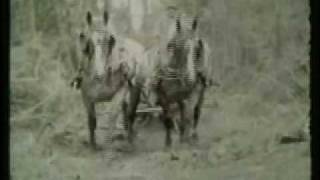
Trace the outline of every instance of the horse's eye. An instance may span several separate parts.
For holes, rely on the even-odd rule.
[[[83,32],[81,32],[79,36],[79,37],[82,42],[85,38],[85,36]]]
[[[169,43],[167,46],[167,50],[169,51],[173,50],[173,49],[175,46],[175,44],[173,43]]]

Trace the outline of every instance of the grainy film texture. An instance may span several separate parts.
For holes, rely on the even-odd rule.
[[[310,9],[306,0],[164,0],[61,0],[57,1],[35,0],[11,0],[10,39],[10,122],[11,126],[10,145],[10,166],[12,179],[39,179],[146,180],[209,180],[213,179],[230,180],[243,179],[250,180],[289,179],[296,180],[309,179],[311,174],[310,158],[309,111],[310,107],[309,90]]]

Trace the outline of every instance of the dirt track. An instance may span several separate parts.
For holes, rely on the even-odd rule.
[[[73,28],[79,25],[90,5],[94,5],[93,1],[25,1],[15,0],[12,7],[11,39],[16,39],[10,49],[10,106],[11,111],[10,158],[11,174],[13,180],[138,180],[305,180],[310,179],[310,139],[288,143],[280,143],[283,137],[299,138],[308,135],[309,109],[309,38],[310,25],[308,24],[310,9],[306,1],[259,1],[245,0],[239,1],[201,0],[155,0],[155,7],[144,17],[145,25],[140,30],[154,30],[160,35],[168,29],[169,21],[161,17],[162,8],[161,1],[166,6],[175,1],[179,2],[177,7],[184,9],[196,6],[205,13],[200,24],[201,33],[211,45],[214,77],[218,79],[222,87],[210,90],[206,96],[206,105],[199,123],[199,144],[195,146],[180,145],[177,141],[177,134],[174,134],[174,146],[172,151],[164,151],[164,127],[156,120],[147,126],[139,129],[134,151],[128,152],[117,151],[122,142],[110,143],[110,118],[105,112],[110,110],[112,103],[103,105],[98,110],[98,122],[97,139],[103,150],[98,152],[92,151],[87,144],[88,130],[86,116],[79,92],[69,88],[69,80],[75,75],[72,71],[76,58],[75,40],[78,36],[73,33]],[[112,7],[114,17],[112,25],[116,32],[128,37],[133,36],[148,47],[159,42],[161,36],[151,36],[148,31],[130,35],[125,31],[133,29],[131,21],[141,14],[132,15],[123,1],[115,0],[124,7]]]
[[[87,139],[87,128],[85,119],[80,117],[77,124],[71,124],[59,132],[52,135],[54,127],[48,126],[41,136],[37,136],[41,131],[19,125],[13,124],[11,139],[12,159],[12,174],[14,179],[88,179],[111,180],[127,180],[132,179],[136,180],[199,179],[222,179],[226,180],[241,179],[247,180],[268,179],[294,179],[301,180],[310,178],[310,161],[309,142],[304,142],[288,144],[279,144],[279,138],[283,133],[294,134],[295,128],[290,126],[289,119],[284,118],[285,121],[279,121],[253,117],[240,115],[231,115],[230,111],[234,112],[232,102],[237,102],[237,106],[241,102],[234,97],[228,97],[218,96],[218,91],[209,104],[217,104],[209,108],[205,108],[199,126],[200,141],[198,145],[192,147],[184,145],[180,145],[177,141],[177,134],[174,134],[175,143],[171,151],[164,151],[164,129],[158,121],[153,121],[147,127],[139,128],[139,133],[135,145],[135,150],[131,152],[119,152],[116,147],[119,142],[110,144],[107,140],[108,132],[105,124],[107,117],[98,116],[98,129],[97,133],[98,143],[103,146],[103,151],[93,152],[84,141]]]

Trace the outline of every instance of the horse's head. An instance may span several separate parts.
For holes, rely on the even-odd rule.
[[[97,29],[93,32],[92,37],[95,48],[99,51],[98,52],[95,57],[99,59],[96,60],[101,60],[100,58],[106,62],[104,63],[108,63],[109,61],[110,56],[115,46],[116,40],[114,36],[104,29]]]
[[[109,19],[108,11],[104,11],[102,17],[102,21],[96,18],[94,19],[90,11],[88,11],[86,15],[86,23],[87,29],[79,35],[80,46],[82,54],[89,60],[89,63],[95,63],[95,70],[99,74],[103,73],[104,66],[108,63],[116,42],[115,38],[112,34],[108,32],[107,27]]]
[[[93,22],[93,18],[91,13],[89,10],[86,14],[86,18],[85,20],[87,29],[81,32],[80,32],[79,36],[79,40],[81,55],[82,55],[88,59],[90,62],[93,58],[95,53],[95,49],[94,44],[92,39],[90,30],[92,29]]]
[[[94,49],[95,51],[94,45],[92,39],[88,35],[83,32],[82,31],[79,35],[79,41],[81,54],[85,57],[90,61],[93,59],[94,55]]]
[[[167,51],[169,55],[169,65],[173,68],[188,68],[188,70],[192,70],[190,68],[194,67],[194,62],[198,61],[201,57],[203,54],[204,45],[202,40],[198,37],[197,33],[196,33],[198,25],[198,18],[196,17],[191,21],[187,21],[187,20],[182,23],[181,23],[180,19],[176,19],[176,31],[175,35],[168,44],[167,47]]]
[[[92,32],[92,36],[93,42],[97,50],[101,52],[102,53],[95,57],[98,58],[103,58],[106,62],[104,63],[107,63],[110,55],[111,54],[116,42],[116,40],[114,36],[107,30],[107,26],[109,21],[109,15],[107,11],[104,11],[102,17],[102,24],[101,21],[97,23],[95,27]]]

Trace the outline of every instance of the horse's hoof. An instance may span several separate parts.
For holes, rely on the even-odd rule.
[[[187,141],[189,141],[187,137],[180,137],[179,142],[180,140],[180,144],[185,144],[189,142]]]
[[[93,148],[94,151],[102,151],[103,150],[102,146],[98,145],[94,145]]]
[[[128,143],[132,145],[134,144],[134,140],[135,140],[138,134],[136,133],[138,132],[133,132],[132,134],[128,136]]]
[[[95,142],[89,142],[89,145],[88,143],[87,145],[88,142],[84,142],[85,147],[86,146],[90,146],[90,149],[94,151],[98,151],[102,150],[102,146],[99,145]]]
[[[85,147],[95,151],[99,151],[103,149],[103,148],[95,143],[92,143],[86,140],[82,141],[83,146],[85,146]]]
[[[112,142],[117,140],[121,141],[125,140],[126,135],[124,134],[116,134],[112,136]]]
[[[134,149],[134,145],[129,143],[124,143],[126,144],[121,145],[117,147],[116,146],[116,151],[121,152],[127,152],[125,153],[133,152],[135,148]]]
[[[172,145],[172,141],[170,140],[165,142],[165,147],[166,147],[170,148]]]
[[[193,133],[191,137],[191,140],[194,142],[198,142],[199,140],[198,134],[197,133]]]
[[[174,153],[171,153],[171,155],[170,160],[175,161],[180,159],[179,156]]]
[[[135,138],[138,137],[138,132],[136,131],[134,131],[132,135],[134,139]]]
[[[198,137],[196,134],[195,136],[193,135],[189,137],[186,137],[180,138],[180,143],[181,145],[192,146],[197,144],[198,142]]]
[[[170,152],[172,150],[171,147],[172,146],[165,145],[164,149],[162,150],[165,152]]]
[[[194,146],[198,145],[198,140],[192,139],[190,139],[187,144],[190,146]]]
[[[82,143],[84,146],[88,147],[90,143],[86,140],[83,140]]]
[[[186,144],[188,144],[190,146],[194,146],[198,144],[199,140],[197,135],[193,135],[189,138],[188,139],[186,142]]]
[[[172,146],[172,142],[171,141],[167,141],[165,142],[164,151],[168,151],[171,150]]]

